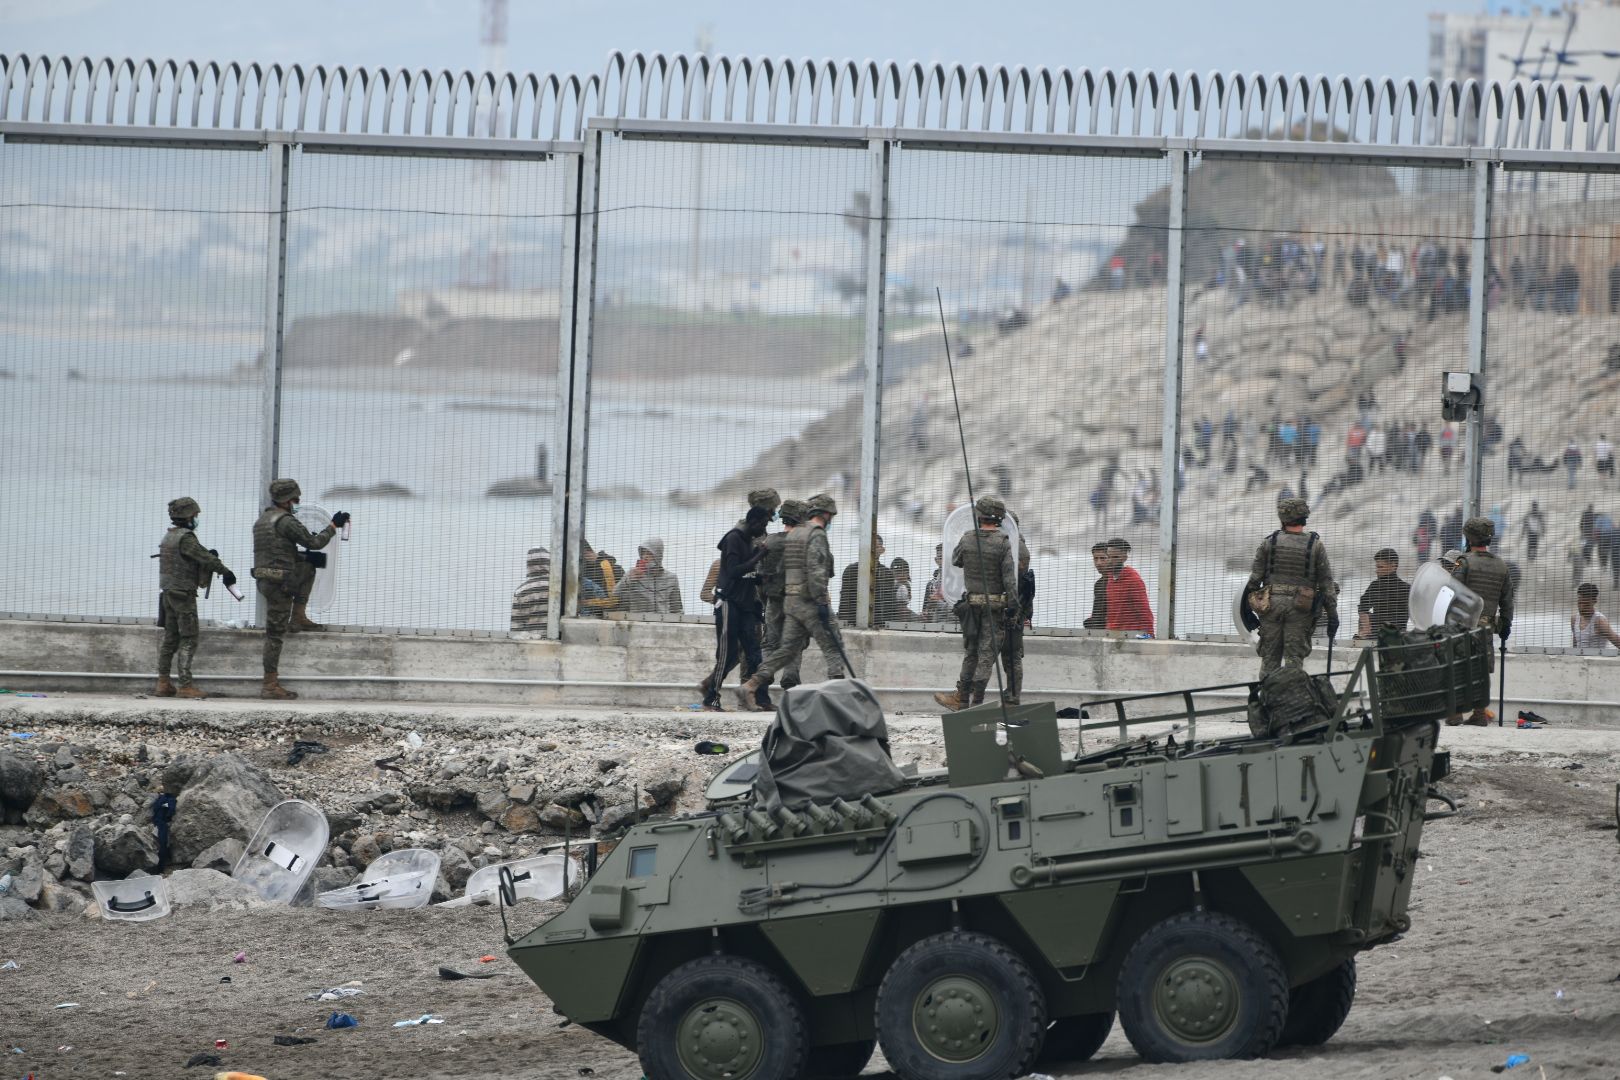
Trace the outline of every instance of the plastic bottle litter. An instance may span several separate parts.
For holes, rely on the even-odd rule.
[[[340,1029],[357,1027],[359,1022],[355,1017],[347,1013],[333,1012],[324,1026],[329,1029]]]
[[[8,873],[0,877],[0,896],[8,892],[13,879],[12,874]]]
[[[20,969],[20,965],[14,960],[7,960],[4,964],[0,964],[0,970],[16,970]]]
[[[1565,993],[1563,989],[1556,989],[1553,995],[1556,1000],[1563,1000],[1565,996]]]
[[[79,1003],[75,1002],[65,1002],[57,1005],[55,1008],[59,1010],[64,1009],[74,1008],[79,1006]]]
[[[215,1074],[214,1080],[266,1080],[265,1077],[254,1074],[250,1074],[237,1071],[229,1071]]]

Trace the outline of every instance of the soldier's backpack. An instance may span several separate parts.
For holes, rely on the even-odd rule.
[[[1327,677],[1312,676],[1296,665],[1283,665],[1261,681],[1251,698],[1248,717],[1251,733],[1257,737],[1275,737],[1324,724],[1331,720],[1338,708],[1332,686],[1324,686]]]

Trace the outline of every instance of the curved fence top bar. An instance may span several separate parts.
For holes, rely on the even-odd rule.
[[[941,132],[1170,137],[1406,146],[1454,146],[1615,152],[1620,115],[1620,85],[1602,87],[1534,82],[1491,83],[1211,72],[1207,75],[1101,70],[613,52],[601,74],[588,77],[399,69],[0,54],[0,121],[538,140],[578,140],[589,118],[924,129]]]

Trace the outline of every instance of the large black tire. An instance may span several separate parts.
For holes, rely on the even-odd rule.
[[[657,983],[643,1006],[637,1025],[637,1049],[644,1073],[655,1080],[799,1080],[808,1054],[804,1009],[782,981],[757,962],[730,956],[708,956],[681,964]]]
[[[1115,1021],[1115,1012],[1108,1012],[1061,1018],[1055,1021],[1048,1027],[1041,1052],[1038,1057],[1038,1063],[1080,1063],[1089,1060],[1101,1047],[1111,1032]]]
[[[1046,1027],[1045,995],[1024,960],[999,940],[980,933],[953,931],[923,939],[901,953],[886,973],[878,992],[876,1007],[877,1036],[890,1067],[905,1080],[1001,1080],[1027,1075],[1039,1052]]]
[[[868,1063],[876,1047],[876,1041],[870,1039],[855,1042],[812,1047],[809,1052],[804,1075],[807,1080],[848,1080],[859,1075]]]
[[[1354,958],[1348,958],[1331,971],[1291,990],[1288,1015],[1279,1043],[1285,1046],[1317,1046],[1326,1042],[1340,1029],[1352,1006],[1358,981]]]
[[[1273,946],[1247,924],[1226,914],[1195,912],[1171,917],[1150,928],[1131,947],[1122,966],[1116,992],[1120,1020],[1130,1042],[1144,1061],[1173,1062],[1258,1057],[1276,1046],[1287,1016],[1289,996],[1285,970]]]

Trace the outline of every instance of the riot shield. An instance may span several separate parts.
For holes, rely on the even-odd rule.
[[[1483,599],[1450,574],[1437,562],[1427,562],[1422,565],[1414,576],[1409,595],[1410,615],[1414,626],[1420,630],[1447,625],[1470,629],[1477,625],[1484,608]]]
[[[335,537],[322,551],[326,556],[326,565],[317,571],[307,607],[312,612],[323,613],[331,609],[334,603],[341,541]],[[294,511],[296,518],[312,533],[318,533],[331,523],[331,514],[316,504],[301,503]]]

